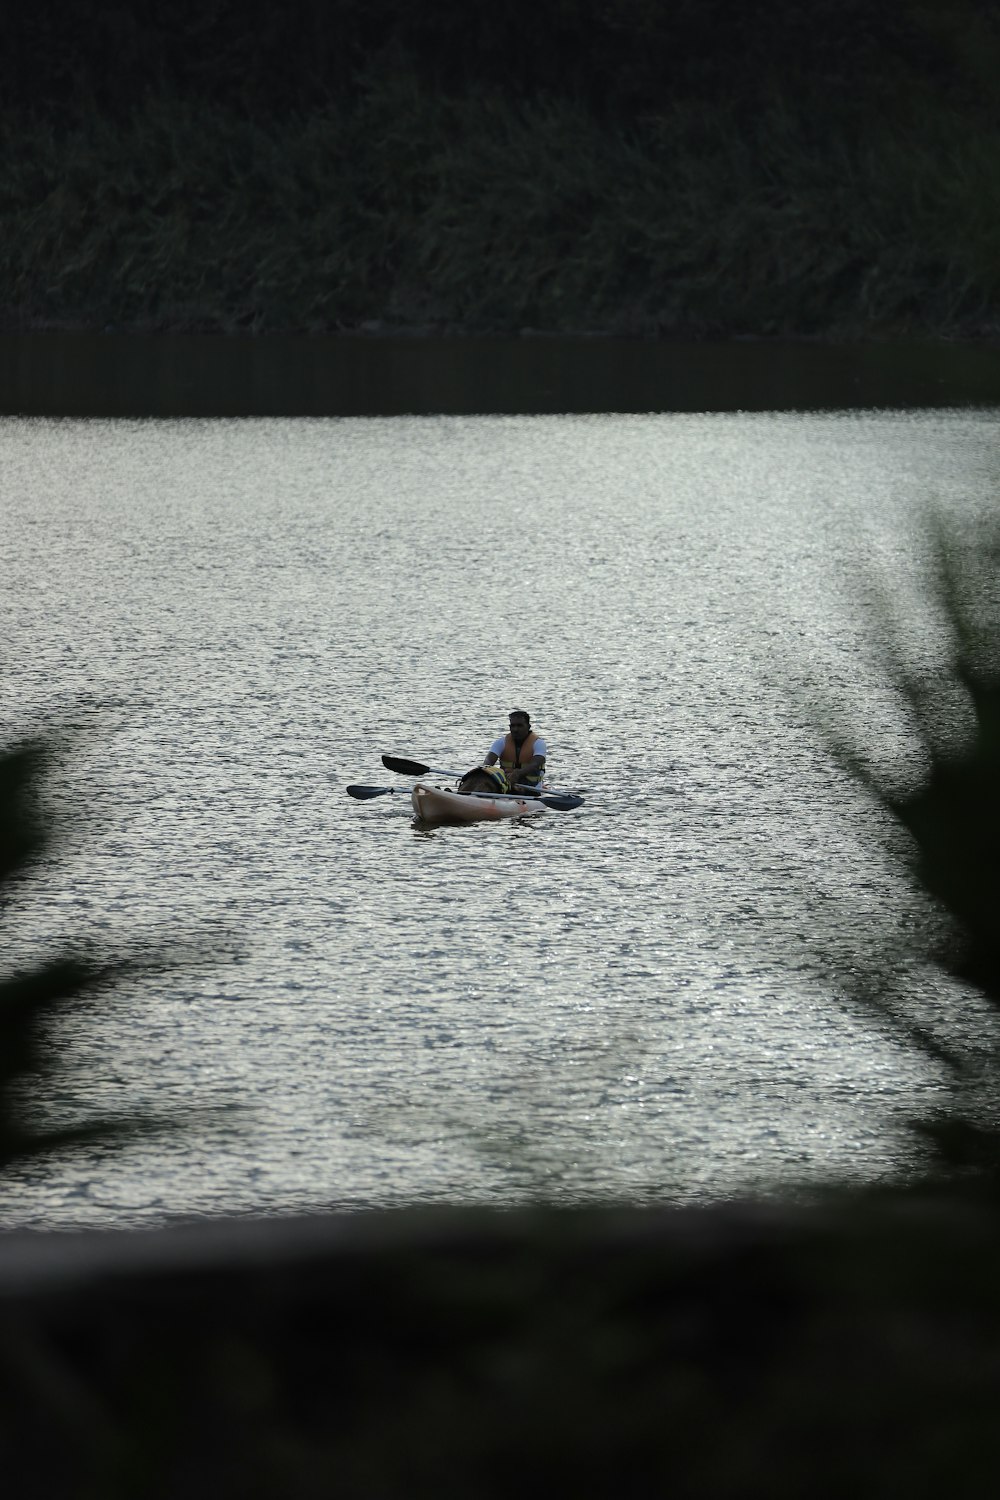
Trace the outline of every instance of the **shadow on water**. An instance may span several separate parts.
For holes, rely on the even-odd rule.
[[[688,344],[598,337],[226,337],[202,335],[136,336],[78,333],[0,335],[0,415],[144,417],[388,416],[410,414],[527,414],[798,410],[991,404],[1000,402],[1000,350],[989,345],[934,342],[847,344],[745,342]]]

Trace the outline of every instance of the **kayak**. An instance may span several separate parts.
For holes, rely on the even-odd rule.
[[[546,812],[546,804],[537,798],[526,798],[515,795],[498,795],[486,793],[462,793],[440,787],[417,783],[413,788],[411,796],[413,809],[417,818],[426,821],[447,820],[469,822],[526,816]]]

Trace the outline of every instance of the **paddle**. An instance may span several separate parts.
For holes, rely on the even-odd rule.
[[[459,780],[465,774],[433,767],[411,760],[382,754],[382,763],[388,769],[396,773],[420,777],[429,774],[436,774]],[[530,787],[518,787],[515,794],[519,796],[530,796],[535,797],[549,795],[557,797],[564,801],[568,800],[570,808],[581,805],[582,799],[576,798],[574,794],[548,793],[543,795],[538,789]]]
[[[347,794],[359,800],[364,800],[383,795],[400,793],[409,794],[410,788],[382,787],[353,784],[346,787]],[[583,805],[583,798],[571,795],[529,793],[535,798],[554,810],[572,810]],[[503,797],[523,800],[520,793],[496,794],[485,794],[477,795]]]
[[[411,760],[384,755],[381,758],[384,766],[389,770],[405,775],[422,776],[428,774],[437,774],[456,779],[460,779],[464,773],[438,769]]]

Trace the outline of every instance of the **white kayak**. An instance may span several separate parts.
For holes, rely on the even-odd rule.
[[[503,795],[488,793],[463,793],[440,787],[418,783],[412,789],[411,800],[416,817],[424,821],[450,820],[455,821],[478,821],[527,816],[546,812],[546,804],[538,798],[524,797],[515,794]]]

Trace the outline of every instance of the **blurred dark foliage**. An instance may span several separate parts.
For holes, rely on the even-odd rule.
[[[76,1144],[124,1137],[137,1131],[163,1127],[164,1122],[141,1116],[113,1122],[92,1121],[61,1129],[38,1128],[26,1107],[25,1083],[36,1085],[51,1072],[54,1060],[51,1041],[46,1034],[53,1018],[84,996],[111,985],[133,967],[129,961],[107,962],[65,953],[44,960],[30,971],[0,976],[0,1170],[17,1159]],[[11,901],[8,892],[25,874],[44,849],[46,838],[38,812],[38,792],[47,754],[42,744],[29,744],[0,753],[0,914],[9,917]]]
[[[991,0],[903,0],[881,7],[864,0],[507,0],[501,5],[471,5],[459,0],[310,0],[179,0],[158,9],[132,0],[39,0],[31,6],[13,7],[5,19],[0,79],[5,107],[36,113],[86,105],[124,114],[159,92],[244,109],[255,117],[321,108],[359,88],[371,67],[405,66],[426,86],[451,94],[488,89],[521,100],[568,97],[606,115],[627,119],[683,100],[764,99],[776,80],[807,93],[821,81],[849,97],[885,98],[899,76],[912,69],[932,76],[945,92],[967,94],[976,70],[968,56],[997,17]],[[985,76],[973,90],[986,110],[998,108]]]
[[[1000,1005],[1000,678],[980,676],[966,659],[955,663],[955,674],[969,693],[976,717],[976,735],[963,754],[935,759],[928,784],[910,796],[886,799],[888,805],[913,836],[916,851],[914,868],[922,886],[948,910],[964,938],[959,947],[940,956],[946,970],[983,990],[994,1004]]]
[[[8,1493],[20,1500],[329,1500],[505,1500],[514,1491],[590,1500],[886,1500],[971,1500],[984,1494],[995,1466],[998,1222],[987,1206],[940,1198],[763,1215],[729,1206],[712,1211],[422,1211],[194,1226],[87,1247],[68,1242],[59,1282],[13,1285],[0,1274],[0,1456]]]
[[[971,538],[961,539],[937,520],[928,524],[934,606],[952,637],[952,660],[934,679],[912,672],[889,641],[896,632],[890,626],[885,638],[886,665],[920,735],[927,773],[919,786],[901,791],[854,754],[845,757],[855,773],[910,836],[909,864],[916,882],[950,918],[951,934],[925,955],[953,979],[980,992],[1000,1012],[1000,576],[1000,522],[993,522]],[[971,1070],[977,1088],[956,1096],[956,1105],[935,1119],[915,1123],[937,1150],[942,1166],[1000,1173],[1000,1051],[985,1039]],[[961,1052],[915,1023],[909,1028],[911,1039],[968,1081],[971,1071]],[[975,1115],[966,1115],[959,1099],[978,1098]],[[955,725],[951,709],[965,702],[964,724]]]

